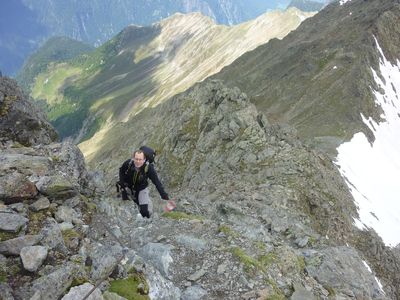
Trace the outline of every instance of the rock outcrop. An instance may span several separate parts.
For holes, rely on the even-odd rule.
[[[128,293],[147,299],[267,299],[394,299],[398,296],[399,250],[386,248],[378,237],[369,232],[359,232],[352,223],[357,214],[355,206],[343,180],[328,156],[304,146],[291,128],[270,124],[238,89],[228,89],[220,81],[206,81],[171,99],[154,109],[147,109],[104,137],[100,150],[91,159],[91,165],[97,172],[87,172],[81,152],[69,143],[36,144],[28,147],[4,135],[0,155],[0,279],[0,296],[4,299],[73,299],[91,294],[92,299],[128,299]],[[177,204],[176,210],[168,213],[162,211],[162,203],[152,189],[152,216],[150,220],[142,218],[133,202],[120,200],[114,192],[115,176],[119,166],[134,148],[143,144],[152,145],[158,152],[157,171]],[[115,151],[115,142],[123,143],[127,152]],[[372,239],[376,248],[368,249]],[[372,257],[374,250],[380,256]]]

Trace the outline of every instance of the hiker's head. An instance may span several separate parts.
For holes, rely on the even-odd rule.
[[[135,167],[138,168],[142,167],[145,162],[145,156],[143,151],[141,150],[135,150],[133,154],[133,158]]]

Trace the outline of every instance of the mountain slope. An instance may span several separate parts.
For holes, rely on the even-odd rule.
[[[371,138],[371,133],[362,120],[360,114],[379,120],[380,111],[376,109],[370,85],[376,88],[370,67],[376,69],[378,65],[378,55],[374,38],[378,39],[390,61],[394,61],[399,49],[399,31],[395,24],[399,22],[398,1],[360,1],[354,0],[342,5],[335,3],[328,6],[311,19],[306,20],[299,28],[281,41],[275,40],[244,55],[231,65],[223,69],[216,77],[223,79],[229,86],[238,86],[251,96],[253,102],[275,122],[282,122],[294,125],[302,138],[312,143],[331,144],[328,148],[332,151],[344,140],[349,140],[355,132],[362,131]]]
[[[124,28],[130,24],[144,25],[148,26],[152,23],[168,17],[178,12],[184,13],[199,12],[210,17],[220,24],[236,24],[253,19],[269,10],[278,8],[285,9],[290,0],[275,0],[271,1],[249,0],[173,0],[157,1],[135,0],[114,0],[110,1],[100,0],[75,1],[61,0],[13,0],[13,1],[0,1],[0,70],[7,75],[15,75],[22,65],[25,59],[39,47],[46,39],[56,36],[64,36],[93,45],[98,46],[111,38]]]
[[[149,251],[147,244],[160,237],[160,244],[151,246],[171,255],[171,263],[158,268],[181,290],[189,289],[185,283],[189,281],[210,299],[237,299],[251,295],[263,295],[280,299],[293,297],[293,290],[302,290],[303,286],[309,287],[305,299],[327,299],[329,294],[345,299],[356,297],[367,299],[397,298],[399,291],[399,257],[372,231],[360,231],[353,223],[353,218],[357,217],[355,205],[343,179],[328,156],[304,146],[289,126],[271,125],[239,89],[229,89],[219,82],[207,80],[153,108],[148,108],[125,123],[120,123],[103,136],[96,148],[86,142],[80,146],[84,149],[100,149],[87,157],[91,167],[104,173],[109,190],[114,188],[119,165],[131,154],[131,150],[145,144],[152,146],[158,153],[156,167],[169,192],[178,203],[178,211],[170,218],[178,218],[178,223],[164,220],[168,215],[154,217],[152,225],[146,227],[146,233],[132,231],[133,225],[128,225],[127,206],[120,207],[113,198],[102,202],[103,219],[118,225],[127,243],[140,251]],[[156,191],[153,195],[155,212],[160,214],[161,204]],[[201,268],[195,273],[196,264]],[[386,295],[382,294],[381,282]]]
[[[268,13],[252,21],[231,27],[216,25],[212,20],[197,13],[186,15],[177,14],[150,27],[129,26],[114,38],[86,57],[82,57],[66,65],[59,65],[40,75],[33,89],[38,94],[45,94],[46,84],[57,87],[59,103],[59,107],[69,106],[63,113],[55,105],[52,109],[59,112],[49,116],[63,137],[77,134],[85,119],[90,121],[85,126],[91,130],[86,136],[90,136],[107,122],[123,121],[131,114],[139,111],[149,105],[154,106],[171,96],[183,91],[195,83],[218,71],[245,52],[275,37],[281,38],[298,26],[303,19],[312,15],[303,13],[294,8],[284,12],[279,11]],[[63,70],[71,77],[63,78],[54,74]],[[91,117],[87,119],[89,112]]]
[[[39,73],[44,72],[50,63],[57,63],[68,60],[86,52],[93,50],[93,47],[72,39],[64,37],[53,37],[46,41],[46,43],[42,46],[38,52],[30,56],[20,71],[18,76],[15,77],[23,89],[30,91],[30,87],[33,83],[35,78]]]
[[[359,227],[368,230],[373,227],[384,240],[386,244],[395,247],[400,241],[400,208],[397,203],[397,196],[400,190],[395,178],[400,177],[399,153],[400,105],[399,101],[400,51],[400,8],[399,1],[365,1],[353,0],[332,3],[315,16],[307,20],[294,32],[281,41],[273,41],[243,56],[216,76],[224,79],[229,86],[238,86],[251,96],[253,102],[275,123],[288,123],[294,126],[303,140],[328,152],[337,163],[352,192],[360,211],[360,218],[355,221]]]

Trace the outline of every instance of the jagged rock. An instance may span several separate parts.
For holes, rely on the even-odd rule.
[[[29,220],[26,218],[18,214],[12,213],[0,213],[0,230],[4,230],[3,231],[16,233],[26,226]]]
[[[14,300],[14,299],[11,287],[6,283],[2,282],[0,282],[0,295],[2,300]]]
[[[202,251],[208,248],[207,242],[204,240],[196,238],[192,236],[182,235],[178,235],[176,238],[176,239],[178,243],[187,247],[195,251]]]
[[[77,220],[79,219],[79,215],[77,213],[73,208],[65,206],[59,206],[57,211],[55,214],[55,218],[57,221],[58,222],[66,222],[70,223],[74,222],[76,224]]]
[[[61,300],[71,300],[82,299],[95,287],[91,284],[89,283],[85,283],[83,284],[78,286],[72,287],[68,293],[63,297],[62,296]],[[97,287],[90,295],[87,299],[88,300],[103,300],[103,297],[100,290]]]
[[[309,239],[310,238],[306,236],[306,237],[296,239],[295,243],[300,247],[302,248],[306,246],[308,243]]]
[[[28,198],[34,198],[38,192],[34,184],[28,180],[25,176],[17,172],[12,172],[1,177],[0,190],[0,200],[4,201],[7,203],[12,203],[21,201]]]
[[[47,218],[44,223],[42,230],[41,230],[40,234],[43,238],[42,237],[41,243],[42,245],[47,247],[50,249],[54,249],[63,253],[67,253],[68,251],[65,245],[61,230],[58,224],[55,219],[51,218]]]
[[[48,252],[46,248],[42,246],[29,246],[21,249],[20,255],[25,269],[31,272],[36,272],[37,270],[42,264],[46,258]]]
[[[168,277],[168,271],[170,263],[173,262],[170,251],[174,248],[170,245],[166,245],[159,243],[149,243],[142,248],[140,252],[142,256],[149,260],[164,276]]]
[[[181,300],[196,300],[207,299],[207,291],[200,287],[201,286],[194,285],[196,286],[191,286],[185,289],[186,290],[182,293]]]
[[[201,269],[197,271],[191,275],[187,278],[190,281],[196,281],[198,280],[207,273],[207,271],[203,269]]]
[[[52,176],[47,176],[41,177],[39,181],[36,184],[37,189],[43,194],[51,198],[63,199],[72,197],[77,195],[78,191],[71,181],[67,178],[61,174],[56,174]]]
[[[103,296],[104,300],[127,300],[127,299],[118,295],[118,294],[107,291],[103,293]]]
[[[63,231],[69,230],[74,228],[74,225],[72,223],[68,222],[63,222],[59,224],[60,230]]]
[[[27,146],[39,144],[48,144],[57,139],[57,134],[53,127],[49,124],[41,112],[29,101],[27,96],[24,95],[14,80],[6,77],[0,77],[0,137],[19,142],[21,144]]]
[[[302,285],[296,284],[294,286],[294,292],[290,298],[290,300],[314,300],[316,299],[312,292],[309,291],[305,289]]]
[[[36,201],[32,204],[30,205],[30,209],[35,212],[46,209],[50,207],[50,201],[45,197],[40,197],[40,199]]]
[[[147,281],[149,285],[149,299],[180,299],[181,295],[181,290],[173,284],[174,283],[163,277],[157,269],[150,266],[146,266],[144,273]]]
[[[40,241],[41,237],[40,235],[26,235],[19,237],[2,242],[0,242],[0,253],[6,255],[20,255],[21,249],[25,247],[30,246],[36,245]]]
[[[82,200],[81,200],[80,196],[76,196],[76,197],[71,198],[64,201],[63,205],[67,206],[71,208],[73,208],[77,206],[81,203]]]
[[[309,275],[312,276],[325,287],[329,287],[335,291],[341,291],[350,297],[369,299],[387,299],[380,289],[374,276],[363,263],[363,262],[354,248],[342,246],[343,247],[333,247],[325,249],[319,253],[306,258],[306,268]]]
[[[32,282],[31,286],[22,288],[18,292],[22,297],[24,299],[28,299],[31,297],[39,297],[36,299],[47,300],[52,300],[57,299],[63,295],[70,286],[75,275],[78,271],[78,267],[72,263],[68,263],[56,269],[56,270],[45,276],[39,278]]]
[[[92,265],[90,274],[90,278],[95,281],[100,279],[107,275],[111,274],[114,268],[117,264],[117,262],[121,257],[123,255],[122,251],[122,247],[118,245],[111,246],[105,245],[91,245],[91,249],[89,249],[88,257],[91,259]]]

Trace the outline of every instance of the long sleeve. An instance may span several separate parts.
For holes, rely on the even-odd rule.
[[[122,182],[127,183],[126,178],[127,177],[125,173],[127,171],[129,164],[130,160],[126,160],[128,161],[125,161],[119,169],[119,180],[122,184]]]
[[[156,187],[156,188],[160,195],[162,199],[167,200],[169,200],[168,194],[166,193],[162,184],[159,179],[156,171],[153,165],[151,164],[149,164],[148,177]]]

